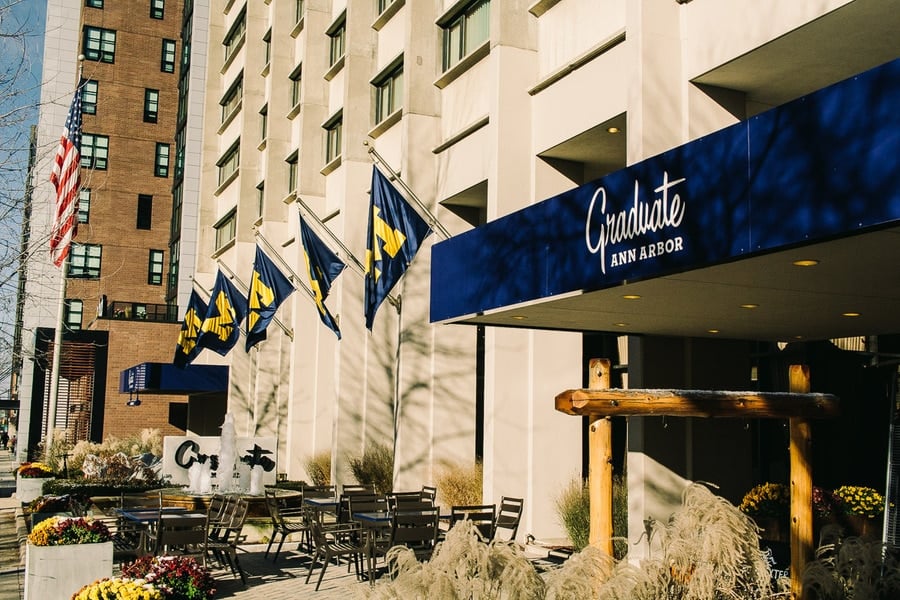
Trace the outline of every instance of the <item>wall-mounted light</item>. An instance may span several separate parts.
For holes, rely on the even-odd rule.
[[[137,392],[129,392],[129,399],[126,404],[126,406],[133,407],[141,405],[141,401]]]

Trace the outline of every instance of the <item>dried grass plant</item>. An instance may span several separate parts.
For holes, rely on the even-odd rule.
[[[823,533],[827,543],[822,544],[816,552],[816,559],[807,565],[802,578],[804,600],[892,600],[900,598],[900,558],[895,551],[888,551],[879,541],[868,541],[855,537],[840,538],[833,529]]]
[[[149,453],[156,457],[161,457],[163,450],[163,441],[160,429],[145,428],[132,435],[120,438],[113,436],[108,436],[101,444],[84,440],[73,444],[63,441],[61,436],[54,436],[54,442],[51,447],[50,458],[52,464],[59,473],[63,470],[63,455],[67,458],[66,462],[70,474],[81,471],[85,458],[89,455],[93,455],[103,458],[108,458],[120,453],[130,457]]]
[[[590,530],[590,497],[587,483],[579,477],[575,477],[558,494],[555,499],[555,506],[562,525],[576,552],[588,546]]]
[[[383,444],[374,443],[369,445],[361,456],[348,456],[348,462],[351,472],[358,484],[374,484],[376,492],[383,494],[391,492],[393,488],[393,466],[394,458],[393,449]]]
[[[331,477],[331,450],[326,450],[314,454],[306,459],[304,465],[307,473],[313,485],[319,486],[330,485]]]
[[[483,469],[480,460],[468,465],[459,463],[444,463],[438,470],[435,484],[439,503],[443,506],[481,504],[483,496]]]

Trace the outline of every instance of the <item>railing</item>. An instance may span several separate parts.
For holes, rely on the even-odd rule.
[[[110,303],[100,318],[174,323],[178,321],[177,316],[178,307],[173,305],[115,301]]]

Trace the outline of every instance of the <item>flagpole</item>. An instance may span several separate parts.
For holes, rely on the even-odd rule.
[[[278,252],[265,238],[257,229],[253,232],[257,238],[265,245],[277,259],[282,266],[287,270],[291,278],[295,280],[304,291],[315,301],[315,294],[304,282],[301,278],[283,259]]]
[[[429,223],[444,239],[449,239],[451,236],[447,229],[440,223],[436,217],[420,199],[416,195],[412,190],[390,166],[367,140],[362,142],[368,148],[368,152],[377,160],[393,179],[397,181],[400,185],[419,208],[423,212],[427,215]]]
[[[67,277],[69,261],[67,257],[63,262],[61,269],[61,279],[56,324],[54,335],[54,344],[51,367],[51,377],[47,417],[47,430],[45,438],[44,461],[49,462],[51,458],[51,454],[57,410],[59,390],[59,377],[61,362],[61,352],[63,333],[63,325],[65,309],[65,300],[67,285]]]
[[[300,208],[306,211],[313,219],[329,236],[353,262],[359,270],[359,274],[365,275],[365,266],[349,249],[327,226],[305,203],[299,196],[296,199],[298,206],[298,214],[300,214]]]
[[[232,279],[236,280],[244,289],[243,292],[247,294],[249,287],[229,268],[224,263],[217,261],[218,266],[226,271]],[[293,331],[288,329],[278,318],[273,316],[273,320],[292,341],[293,339]]]

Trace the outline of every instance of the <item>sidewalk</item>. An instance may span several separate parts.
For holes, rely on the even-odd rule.
[[[276,564],[264,557],[266,544],[243,546],[238,556],[247,576],[246,586],[228,570],[219,569],[216,564],[212,568],[217,584],[215,599],[235,598],[241,600],[294,600],[298,598],[308,598],[316,600],[351,600],[360,596],[366,584],[357,580],[353,571],[348,573],[346,564],[329,566],[318,592],[313,589],[320,569],[314,571],[309,585],[304,584],[309,564],[309,556],[296,550],[296,543],[286,542]],[[21,600],[23,596],[25,553],[24,547],[26,532],[20,504],[13,496],[15,491],[14,463],[10,452],[0,450],[0,600]],[[69,600],[67,599],[40,599],[42,600]]]

